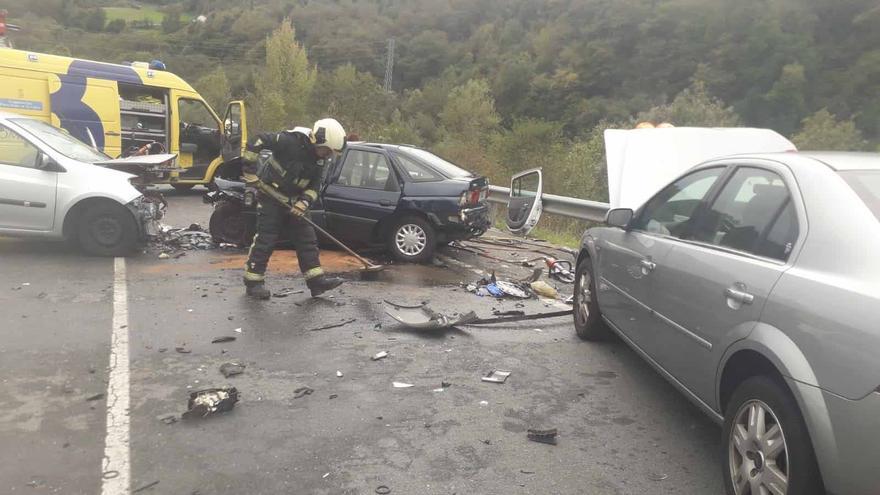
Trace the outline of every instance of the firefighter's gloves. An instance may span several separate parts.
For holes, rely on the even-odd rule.
[[[290,211],[291,215],[295,217],[299,218],[303,217],[306,213],[310,205],[307,201],[303,199],[298,199],[293,205]]]

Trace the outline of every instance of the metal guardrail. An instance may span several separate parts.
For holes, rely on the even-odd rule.
[[[543,213],[559,215],[582,220],[586,220],[599,222],[604,221],[606,214],[610,207],[608,203],[599,202],[549,194],[542,194]],[[510,192],[510,188],[490,185],[488,200],[493,203],[507,205]]]

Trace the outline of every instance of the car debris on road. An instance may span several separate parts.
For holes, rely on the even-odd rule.
[[[349,319],[346,319],[336,323],[326,325],[308,329],[309,332],[315,331],[319,331],[324,330],[341,327],[357,321],[354,317]]]
[[[385,358],[389,355],[387,351],[380,351],[371,357],[372,361],[377,361]]]
[[[203,418],[216,413],[230,411],[239,400],[239,391],[234,387],[226,388],[212,388],[191,392],[189,398],[187,411],[182,414],[183,419]]]
[[[511,371],[492,370],[485,376],[480,379],[485,382],[498,383],[500,384],[505,382],[506,380],[512,373]]]
[[[212,344],[221,343],[231,342],[236,340],[236,336],[221,336],[214,338],[211,342]]]
[[[458,326],[487,324],[511,322],[566,316],[572,315],[572,310],[557,311],[548,313],[526,314],[520,314],[483,319],[478,317],[474,311],[453,317],[448,316],[435,312],[425,305],[411,306],[406,306],[384,301],[393,308],[386,308],[386,313],[394,319],[409,328],[424,329],[440,329]]]
[[[556,445],[558,432],[556,428],[549,429],[527,429],[527,438],[534,442]]]
[[[246,365],[240,363],[228,362],[221,365],[219,369],[225,378],[241,374],[245,371]]]
[[[392,318],[410,328],[425,329],[436,329],[447,328],[468,323],[477,319],[476,313],[472,311],[462,315],[452,318],[436,312],[432,310],[425,305],[409,306],[393,303],[389,301],[384,302],[391,307],[386,307],[386,313]]]
[[[303,386],[298,388],[294,390],[294,394],[293,398],[298,399],[303,397],[314,393],[314,389],[307,386]]]

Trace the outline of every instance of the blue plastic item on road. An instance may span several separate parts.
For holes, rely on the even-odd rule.
[[[506,294],[496,285],[497,284],[491,283],[485,286],[488,291],[492,296],[497,297],[502,297]]]

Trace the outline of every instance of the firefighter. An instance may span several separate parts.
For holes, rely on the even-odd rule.
[[[326,275],[321,268],[315,230],[301,219],[317,198],[323,171],[324,162],[343,149],[346,141],[344,129],[338,121],[328,118],[316,121],[312,129],[299,127],[277,133],[261,134],[249,141],[242,159],[250,166],[259,162],[256,168],[257,179],[261,181],[260,187],[269,187],[282,194],[287,200],[285,205],[263,192],[258,193],[258,216],[257,231],[249,252],[244,279],[247,296],[258,299],[268,299],[272,293],[265,287],[265,272],[276,242],[283,228],[290,228],[296,249],[300,269],[313,298],[343,283],[343,279]],[[259,151],[272,150],[272,158],[260,160]]]

